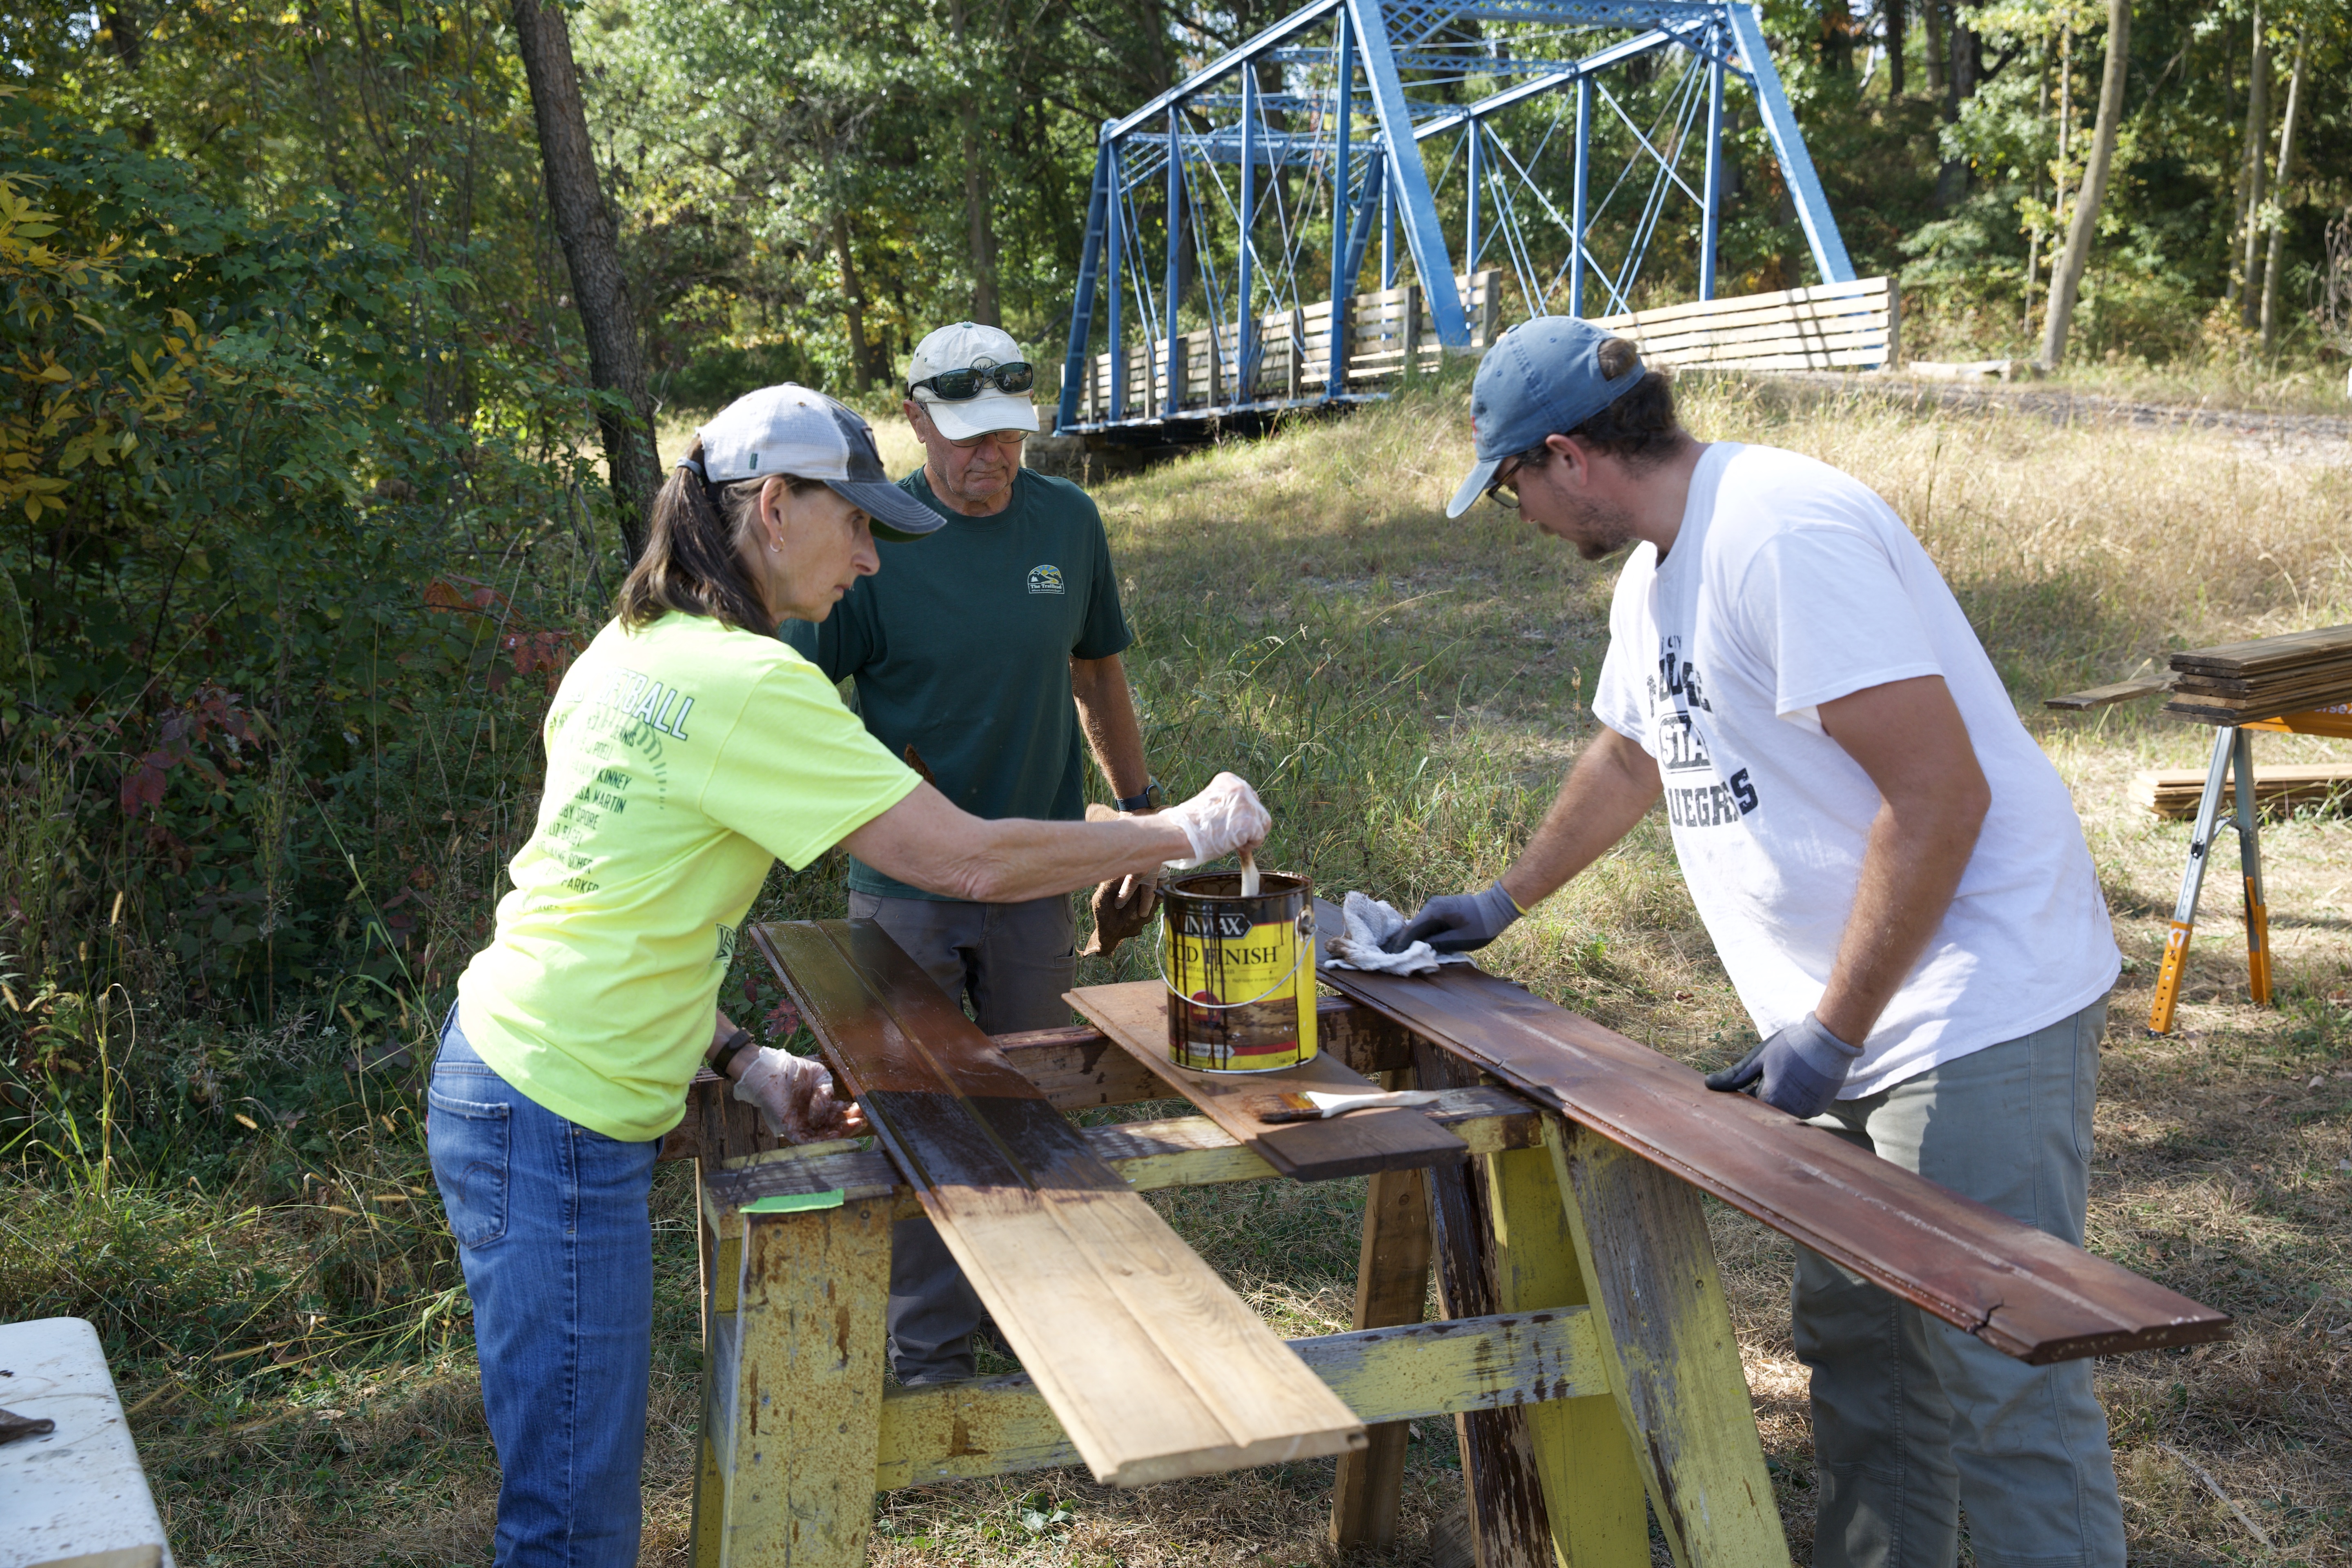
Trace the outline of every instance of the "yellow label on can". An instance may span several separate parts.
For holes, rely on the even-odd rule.
[[[1197,1071],[1272,1071],[1297,1066],[1317,1055],[1312,953],[1312,907],[1297,917],[1255,923],[1229,907],[1211,911],[1185,911],[1169,921],[1162,955],[1170,988],[1171,1052],[1174,1064]]]

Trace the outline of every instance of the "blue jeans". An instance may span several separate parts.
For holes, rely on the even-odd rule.
[[[515,1089],[476,1055],[451,1009],[429,1089],[427,1127],[430,1158],[471,1297],[485,1411],[502,1470],[494,1558],[499,1568],[631,1568],[637,1559],[642,1520],[640,1484],[650,1369],[653,1269],[648,1198],[658,1142],[622,1143],[556,1115]]]
[[[1978,1568],[2125,1568],[2125,1534],[2105,1425],[2087,1359],[2032,1367],[1934,1318],[1810,1250],[1800,1248],[1793,1300],[1797,1353],[1810,1368],[1818,1487],[1814,1568],[1950,1568],[1958,1557],[1959,1512],[1965,1508],[1970,1545]],[[1840,1101],[1813,1122],[1918,1173],[2079,1247],[2084,1237],[2103,1001],[2050,1026],[1954,1060],[1862,1099]]]

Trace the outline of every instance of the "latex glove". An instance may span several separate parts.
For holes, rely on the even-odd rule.
[[[1262,844],[1271,830],[1270,815],[1248,783],[1230,772],[1221,772],[1195,796],[1158,814],[1183,827],[1192,852],[1188,858],[1168,862],[1177,868],[1195,867]]]
[[[772,1047],[762,1047],[732,1089],[734,1099],[758,1107],[770,1131],[789,1145],[862,1135],[867,1130],[862,1110],[854,1102],[835,1098],[831,1074],[823,1062]]]
[[[1415,942],[1426,941],[1438,954],[1473,951],[1488,944],[1520,916],[1521,910],[1497,880],[1483,892],[1444,896],[1428,900],[1412,919],[1382,942],[1384,952],[1402,952]]]
[[[1818,1116],[1830,1107],[1862,1050],[1837,1038],[1810,1013],[1800,1023],[1786,1027],[1755,1047],[1738,1062],[1706,1078],[1706,1086],[1711,1090],[1747,1093],[1802,1121]]]

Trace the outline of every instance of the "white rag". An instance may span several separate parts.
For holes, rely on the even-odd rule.
[[[1415,942],[1398,952],[1383,952],[1381,942],[1402,928],[1407,919],[1392,906],[1359,891],[1349,891],[1344,901],[1345,932],[1328,937],[1324,944],[1328,956],[1321,966],[1409,975],[1433,972],[1444,963],[1471,962],[1467,953],[1439,954],[1425,942]]]

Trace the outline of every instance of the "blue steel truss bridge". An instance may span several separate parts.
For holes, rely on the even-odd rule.
[[[1450,353],[1476,352],[1510,321],[1562,311],[1607,321],[1667,292],[1714,300],[1727,205],[1745,201],[1750,212],[1793,205],[1821,286],[1774,300],[1850,295],[1859,287],[1750,4],[1692,0],[1314,0],[1101,132],[1058,405],[1058,428],[1100,441],[1151,447],[1198,440],[1213,426],[1259,426],[1286,410],[1378,397]],[[1729,136],[1760,127],[1778,168],[1778,190],[1754,178],[1735,196]],[[1875,363],[1856,350],[1840,363]]]

